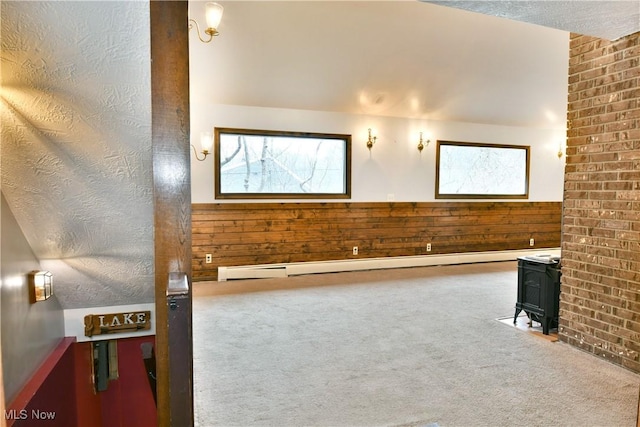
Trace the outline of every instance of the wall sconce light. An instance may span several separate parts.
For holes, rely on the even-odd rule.
[[[44,301],[50,298],[53,294],[52,274],[47,271],[33,271],[28,274],[29,297],[32,304],[37,302]]]
[[[563,146],[562,142],[561,141],[558,145],[558,149],[557,154],[558,159],[561,159],[564,153]]]
[[[201,36],[198,23],[193,19],[189,19],[189,31],[195,25],[198,37],[202,43],[209,43],[213,38],[219,34],[217,30],[223,14],[223,6],[217,3],[211,2],[207,2],[205,5],[205,16],[207,27],[204,31],[209,37],[207,41]]]
[[[424,143],[423,142],[423,132],[420,132],[420,137],[419,142],[417,146],[418,151],[421,152],[425,147],[429,145],[430,141],[429,139],[425,140],[426,144]]]
[[[191,145],[195,156],[198,161],[204,161],[211,152],[213,145],[213,138],[211,132],[201,132],[200,137],[200,142],[202,150],[201,152],[204,156],[201,158],[199,157],[195,147],[192,143]]]
[[[371,149],[376,142],[377,138],[377,136],[373,136],[373,138],[371,134],[372,131],[370,127],[368,130],[368,139],[366,144],[368,149],[371,150]]]

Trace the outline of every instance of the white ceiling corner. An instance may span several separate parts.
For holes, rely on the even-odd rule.
[[[566,0],[562,1],[548,0],[517,0],[513,1],[501,0],[478,0],[474,1],[458,0],[420,0],[426,3],[436,4],[503,18],[529,23],[609,40],[614,40],[640,31],[640,0]]]

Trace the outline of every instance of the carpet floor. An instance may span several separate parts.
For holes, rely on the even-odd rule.
[[[517,292],[517,264],[513,262],[490,263],[312,275],[277,279],[242,280],[230,282],[199,282],[194,284],[193,316],[195,425],[199,427],[228,426],[418,426],[441,427],[466,426],[593,426],[630,427],[636,425],[640,376],[568,345],[499,320],[513,315]]]

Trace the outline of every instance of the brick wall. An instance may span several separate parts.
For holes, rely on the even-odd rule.
[[[570,46],[567,157],[564,193],[562,251],[563,272],[559,331],[560,339],[634,371],[640,372],[640,50],[640,32],[613,42],[572,34]]]

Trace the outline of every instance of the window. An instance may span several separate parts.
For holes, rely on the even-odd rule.
[[[528,198],[529,164],[529,146],[505,145],[442,141],[438,141],[436,151],[436,181],[435,198],[463,198],[470,199],[493,198]]]
[[[273,198],[350,198],[351,188],[351,135],[274,131],[220,128],[215,128],[215,198],[220,199]]]

